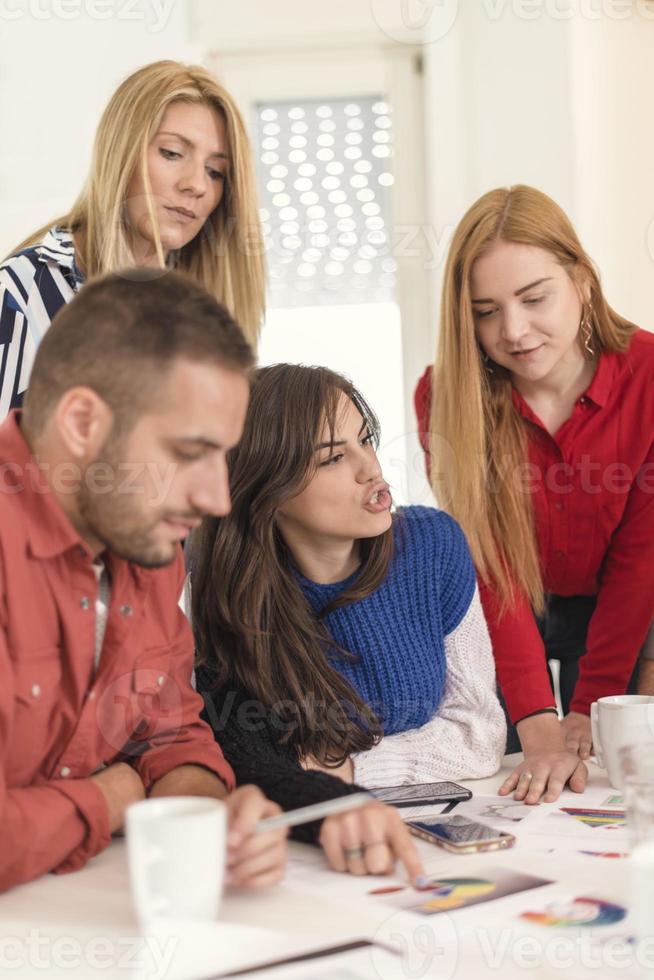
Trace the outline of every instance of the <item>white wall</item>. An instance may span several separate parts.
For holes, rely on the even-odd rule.
[[[410,23],[415,11],[419,22],[424,0],[407,0],[389,0],[330,0],[324,3],[317,0],[242,0],[236,4],[231,0],[189,0],[193,36],[204,40],[216,49],[228,52],[247,49],[265,51],[279,47],[303,49],[314,45],[327,46],[360,45],[364,43],[381,46],[399,40],[411,44],[418,43],[424,32],[424,27]],[[458,0],[435,0],[436,24],[439,32],[448,28],[457,13]],[[409,23],[404,23],[405,9],[409,12]]]
[[[161,58],[196,60],[199,49],[189,41],[188,10],[185,0],[141,0],[136,4],[112,0],[0,0],[0,131],[3,140],[0,155],[0,255],[4,255],[22,238],[57,214],[65,212],[78,194],[86,175],[95,130],[106,101],[122,79],[139,66]]]
[[[161,56],[200,61],[205,52],[364,44],[379,46],[424,40],[425,116],[428,203],[426,212],[442,255],[453,225],[476,196],[493,186],[527,180],[543,188],[567,209],[602,273],[608,296],[616,307],[646,326],[654,326],[652,291],[654,194],[651,174],[654,146],[651,94],[654,89],[654,5],[646,0],[465,0],[439,0],[431,5],[419,0],[330,0],[330,4],[298,0],[144,0],[134,5],[123,0],[0,0],[0,255],[33,228],[72,203],[86,172],[94,130],[103,106],[120,79],[136,67]],[[442,260],[431,277],[434,317],[423,328],[434,336]],[[431,7],[432,16],[418,26],[420,11]],[[407,10],[416,23],[401,21]]]
[[[532,183],[554,197],[571,216],[582,242],[600,269],[607,296],[616,309],[647,329],[654,330],[654,180],[654,114],[650,97],[654,91],[654,4],[649,0],[510,0],[485,0],[460,8],[451,32],[425,47],[430,218],[445,252],[448,233],[470,203],[489,188],[520,182]],[[441,262],[432,281],[435,311],[438,305],[442,272]]]
[[[440,244],[441,260],[432,279],[434,318],[427,328],[435,338],[442,277],[447,247],[453,229],[469,205],[483,193],[495,187],[521,183],[533,184],[552,196],[574,217],[576,208],[575,157],[570,96],[569,22],[545,18],[535,21],[521,19],[510,4],[483,2],[460,7],[456,21],[448,35],[425,46],[427,100],[426,127],[429,137],[429,214]]]
[[[573,91],[577,179],[577,208],[578,226],[586,246],[600,268],[606,293],[613,307],[646,329],[654,330],[654,107],[651,100],[654,90],[654,4],[637,3],[626,20],[577,18],[574,23],[573,42]]]

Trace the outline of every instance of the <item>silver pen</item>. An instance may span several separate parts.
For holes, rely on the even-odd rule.
[[[288,811],[280,815],[261,820],[254,826],[254,833],[260,833],[281,828],[294,826],[363,807],[367,804],[374,801],[374,797],[367,793],[362,792],[348,795]]]

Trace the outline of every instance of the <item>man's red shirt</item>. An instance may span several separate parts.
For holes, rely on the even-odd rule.
[[[77,869],[109,843],[108,811],[103,795],[89,776],[104,765],[125,760],[134,766],[146,788],[180,764],[196,764],[211,770],[231,789],[235,779],[209,728],[199,717],[203,699],[192,689],[193,642],[189,624],[177,604],[184,578],[182,551],[170,566],[148,570],[106,552],[104,556],[111,579],[111,600],[98,670],[94,670],[96,578],[90,553],[61,508],[20,431],[18,413],[13,413],[0,427],[0,891],[50,870],[63,872]],[[69,472],[49,475],[52,479],[70,480]]]

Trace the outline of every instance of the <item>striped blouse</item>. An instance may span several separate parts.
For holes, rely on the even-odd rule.
[[[41,242],[9,257],[0,264],[0,423],[12,408],[20,406],[28,383],[37,347],[58,310],[71,300],[84,281],[75,261],[73,238],[69,231],[59,227],[52,227]]]

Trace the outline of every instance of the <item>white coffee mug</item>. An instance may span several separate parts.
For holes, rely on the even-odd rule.
[[[224,877],[226,838],[226,811],[222,801],[204,797],[161,797],[142,801],[128,807],[126,817],[128,860],[134,902],[138,919],[143,924],[166,918],[212,921],[217,920]]]
[[[625,745],[642,741],[651,741],[654,737],[654,697],[639,695],[615,695],[601,698],[591,705],[591,722],[594,751],[600,766],[606,769],[611,787],[622,789],[622,776],[619,755],[620,748]]]

